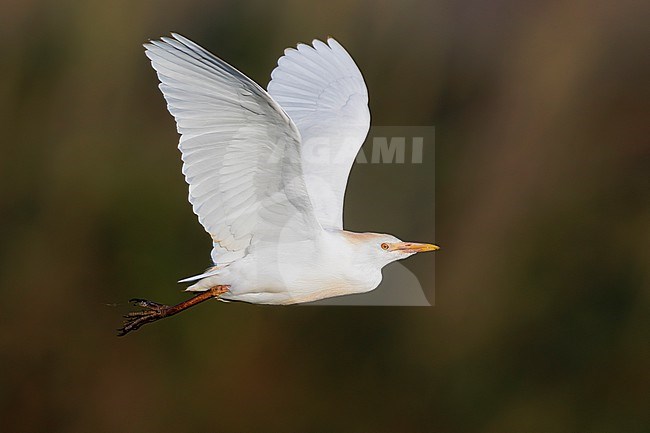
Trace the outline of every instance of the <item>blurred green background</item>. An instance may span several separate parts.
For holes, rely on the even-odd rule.
[[[648,2],[370,1],[85,1],[4,0],[0,6],[0,115],[3,132],[0,165],[0,429],[5,432],[223,431],[649,432],[650,336],[649,247],[650,236]],[[208,266],[210,243],[186,202],[186,186],[181,175],[176,133],[141,43],[177,31],[208,48],[265,86],[283,48],[332,34],[350,51],[366,77],[374,125],[436,125],[435,204],[431,186],[434,178],[433,152],[426,152],[423,166],[361,165],[353,169],[346,202],[346,228],[388,232],[403,238],[440,243],[434,276],[431,254],[404,261],[430,294],[436,281],[434,308],[278,307],[212,304],[150,326],[124,338],[114,336],[132,296],[171,303],[186,299],[175,282]]]

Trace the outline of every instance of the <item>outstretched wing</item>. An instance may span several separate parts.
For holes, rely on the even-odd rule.
[[[345,190],[350,170],[356,156],[366,137],[370,123],[367,91],[362,75],[351,57],[337,41],[330,37],[326,44],[318,40],[313,40],[313,46],[299,44],[296,49],[290,48],[286,50],[272,73],[272,79],[268,86],[268,92],[288,114],[299,129],[303,141],[302,158],[305,181],[317,218],[323,227],[342,228],[342,219]]]
[[[272,98],[259,86],[239,71],[191,41],[177,34],[172,34],[173,38],[164,38],[145,44],[146,53],[158,75],[161,90],[168,104],[168,109],[175,119],[180,137],[179,148],[182,154],[183,172],[189,185],[189,199],[200,222],[213,239],[212,259],[216,264],[228,263],[246,254],[246,249],[261,241],[278,242],[292,239],[301,240],[310,238],[321,229],[317,221],[302,177],[300,135],[294,124]]]

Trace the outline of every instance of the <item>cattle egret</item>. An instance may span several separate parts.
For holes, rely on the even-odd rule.
[[[343,230],[343,199],[350,169],[369,129],[370,119],[367,90],[360,71],[346,50],[333,38],[287,49],[279,60],[266,91],[238,70],[179,34],[145,43],[146,54],[157,74],[169,112],[174,116],[179,134],[184,176],[189,186],[189,200],[200,222],[213,239],[212,266],[202,274],[179,281],[193,283],[186,290],[199,293],[183,303],[169,306],[142,299],[131,300],[142,309],[128,314],[119,335],[123,335],[153,321],[173,315],[208,299],[282,305],[302,303],[336,296],[369,292],[379,285],[385,265],[421,252],[438,250],[438,245],[404,242],[390,234],[358,233]]]

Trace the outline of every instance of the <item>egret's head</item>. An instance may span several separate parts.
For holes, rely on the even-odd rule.
[[[432,244],[409,242],[404,242],[394,236],[388,234],[366,233],[355,233],[347,236],[349,241],[357,245],[362,249],[365,256],[382,267],[392,262],[406,258],[416,253],[439,250],[438,246]]]

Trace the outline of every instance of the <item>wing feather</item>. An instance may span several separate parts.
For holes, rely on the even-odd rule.
[[[290,48],[286,50],[272,73],[272,79],[268,86],[269,93],[282,107],[297,126],[302,137],[302,158],[305,181],[317,218],[323,227],[343,229],[343,205],[346,185],[352,164],[368,132],[370,121],[367,90],[362,75],[351,57],[339,43],[330,37],[326,43],[314,39],[311,46],[300,43],[296,49]]]
[[[166,37],[145,44],[146,53],[161,82],[159,86],[176,121],[180,136],[179,148],[182,154],[183,172],[189,185],[189,200],[201,223],[213,239],[212,257],[215,264],[240,258],[259,241],[280,241],[279,237],[289,233],[297,239],[312,238],[320,229],[304,182],[301,164],[300,135],[296,126],[269,94],[242,73],[188,39],[173,33],[171,38]]]

